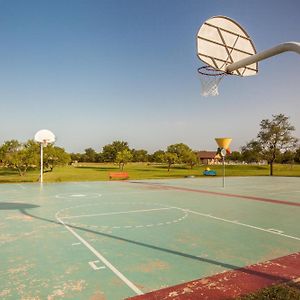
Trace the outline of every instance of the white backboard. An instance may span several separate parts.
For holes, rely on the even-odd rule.
[[[235,21],[225,16],[218,16],[208,19],[200,28],[197,35],[197,55],[200,60],[218,70],[225,72],[228,65],[246,58],[252,55],[256,54],[256,50],[249,36],[243,28]],[[255,75],[258,71],[258,63],[256,62],[231,72],[233,74],[243,76],[248,76]]]
[[[48,144],[49,143],[54,143],[55,141],[55,136],[50,130],[42,129],[44,130],[40,130],[35,134],[34,139],[36,142]]]

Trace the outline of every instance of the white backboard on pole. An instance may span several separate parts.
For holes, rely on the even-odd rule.
[[[215,16],[204,22],[197,33],[197,55],[200,60],[217,70],[226,72],[227,66],[233,63],[249,57],[257,53],[255,47],[247,32],[235,21],[225,16]],[[258,62],[253,63],[240,68],[232,72],[233,75],[248,76],[255,75],[258,71]]]
[[[55,141],[55,136],[50,130],[42,129],[44,130],[40,130],[35,134],[34,139],[37,142],[45,144],[54,143]]]

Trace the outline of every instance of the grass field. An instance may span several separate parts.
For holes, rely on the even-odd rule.
[[[85,181],[97,181],[108,180],[108,172],[119,171],[118,165],[112,164],[87,163],[81,163],[76,166],[57,167],[52,172],[44,173],[44,182]],[[124,171],[128,172],[131,179],[147,179],[170,178],[181,178],[187,176],[193,176],[197,177],[201,176],[206,166],[199,166],[192,169],[179,165],[171,168],[169,172],[165,166],[161,165],[151,165],[144,163],[133,163],[126,165]],[[265,165],[228,165],[226,168],[226,176],[269,176],[269,166]],[[5,168],[0,168],[0,183],[19,182],[38,182],[39,170],[30,171],[24,176],[19,176],[17,171]],[[300,165],[275,165],[274,170],[274,176],[300,176]],[[217,171],[217,176],[222,176],[222,165],[210,166],[210,168]]]

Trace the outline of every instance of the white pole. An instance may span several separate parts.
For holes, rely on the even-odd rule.
[[[43,143],[40,143],[41,148],[40,151],[40,183],[43,183]]]
[[[225,156],[223,156],[223,188],[225,188]]]
[[[300,54],[300,43],[298,42],[285,42],[287,43],[280,44],[274,47],[261,52],[250,56],[246,58],[231,64],[226,68],[226,72],[230,73],[238,69],[252,64],[268,58],[279,54],[288,51],[296,52],[296,53]]]

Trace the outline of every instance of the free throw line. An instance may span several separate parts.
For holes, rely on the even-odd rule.
[[[101,213],[95,214],[80,215],[72,216],[60,217],[60,219],[69,219],[85,217],[101,216],[105,216],[116,215],[132,213],[147,212],[153,211],[168,210],[173,209],[168,207],[166,208],[161,208],[149,209],[139,210],[135,210],[120,212]]]

